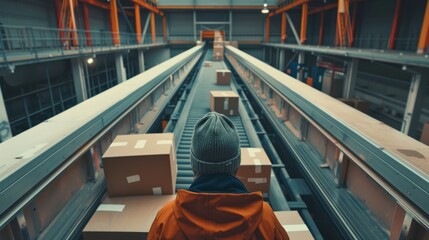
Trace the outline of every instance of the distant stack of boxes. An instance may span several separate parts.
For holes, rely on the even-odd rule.
[[[354,98],[352,99],[338,98],[338,100],[364,113],[368,113],[369,111],[369,102],[362,99]]]
[[[270,160],[265,152],[263,148],[241,148],[241,164],[236,174],[237,178],[241,180],[249,192],[261,191],[264,198],[268,198],[269,191],[270,187],[271,167],[272,165]]]
[[[219,31],[215,31],[214,35],[213,52],[213,59],[216,61],[223,61],[224,57],[224,46],[223,37]]]
[[[145,239],[158,210],[168,202],[174,199],[177,168],[173,134],[167,133],[165,134],[147,134],[121,135],[117,136],[103,156],[103,162],[108,196],[103,201],[83,231],[84,240],[113,239]]]

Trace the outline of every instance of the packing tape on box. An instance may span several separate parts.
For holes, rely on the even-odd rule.
[[[253,159],[253,161],[255,165],[255,173],[261,173],[261,161],[258,159]]]
[[[152,188],[153,194],[154,195],[162,195],[162,191],[161,187],[154,187],[156,188]]]
[[[111,147],[118,147],[127,146],[128,142],[112,142],[110,146]]]
[[[138,140],[135,145],[134,148],[136,149],[140,149],[144,148],[147,142],[147,140]]]
[[[100,204],[96,211],[100,211],[117,212],[123,212],[123,210],[125,207],[125,205],[121,204]]]
[[[173,143],[173,141],[171,140],[158,140],[157,143],[159,145],[172,145]]]
[[[283,227],[286,231],[287,232],[294,232],[309,231],[308,227],[304,224],[289,224],[291,225],[285,224],[287,225],[282,225]]]
[[[256,184],[260,184],[267,183],[267,178],[248,178],[248,182],[252,182]]]
[[[126,177],[128,183],[130,183],[139,182],[140,180],[140,175],[134,175]]]
[[[224,110],[228,110],[229,108],[229,99],[230,98],[226,97],[224,99]]]
[[[248,148],[247,150],[250,157],[256,157],[256,153],[262,152],[261,151],[261,150],[257,148]]]

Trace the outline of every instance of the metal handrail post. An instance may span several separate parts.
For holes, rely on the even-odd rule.
[[[2,49],[2,53],[3,57],[5,63],[7,64],[8,60],[7,62],[7,58],[5,46],[3,42],[4,41],[3,39],[3,35],[1,29],[0,31],[0,48]],[[5,39],[6,41],[6,38]]]
[[[36,44],[34,33],[33,28],[29,28],[31,27],[27,28],[27,30],[29,30],[31,37],[31,46],[34,47],[35,58],[38,59],[37,45]]]

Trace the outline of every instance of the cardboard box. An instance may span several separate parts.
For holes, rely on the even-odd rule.
[[[231,71],[229,70],[216,70],[216,83],[219,85],[229,85],[231,81]]]
[[[429,145],[429,123],[425,123],[423,127],[423,128],[420,140],[421,142],[427,145]]]
[[[158,211],[167,203],[175,199],[176,195],[165,195],[161,196],[138,196],[130,197],[106,198],[99,207],[83,230],[82,233],[84,240],[120,240],[124,239],[131,240],[146,239],[152,223],[155,218]]]
[[[213,57],[214,61],[223,61],[224,60],[224,56],[215,56]]]
[[[212,46],[217,47],[224,47],[224,42],[214,42],[214,45]]]
[[[224,56],[224,47],[222,46],[214,46],[213,51],[213,58],[218,61],[219,61],[223,60]]]
[[[304,222],[297,211],[276,211],[278,212],[274,212],[274,213],[279,221],[285,229],[289,236],[289,240],[312,240],[314,239],[306,224]]]
[[[336,73],[333,75],[332,71],[325,71],[323,78],[322,87],[322,92],[323,92],[335,98],[341,98],[343,94],[343,92],[344,76],[340,75],[341,74]]]
[[[214,111],[223,114],[227,116],[234,116],[238,115],[239,98],[238,94],[232,91],[210,91],[210,107],[211,111]]]
[[[361,99],[352,99],[353,103],[354,103],[354,107],[358,110],[365,113],[368,113],[369,109],[369,102],[366,101]]]
[[[204,67],[211,67],[212,66],[212,62],[210,61],[205,61],[204,63]]]
[[[164,134],[144,134],[122,135],[117,136],[103,156],[104,170],[108,195],[112,197],[140,195],[150,195],[175,194],[175,187],[177,171],[177,163],[175,157],[174,136],[169,132]]]
[[[267,198],[269,193],[270,186],[271,168],[271,162],[263,148],[241,148],[241,164],[236,175],[238,179],[240,179],[246,187],[249,192],[261,191],[264,197]]]

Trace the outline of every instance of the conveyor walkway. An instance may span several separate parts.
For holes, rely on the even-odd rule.
[[[176,184],[177,184],[177,189],[185,189],[189,187],[193,180],[194,175],[190,163],[190,152],[191,140],[195,124],[203,116],[210,111],[210,91],[214,90],[223,91],[229,91],[233,89],[228,85],[216,85],[216,70],[225,69],[227,68],[224,62],[217,61],[213,61],[212,54],[212,49],[208,49],[204,57],[204,61],[212,61],[212,67],[201,67],[198,73],[191,91],[185,105],[190,105],[190,111],[181,113],[179,121],[186,119],[186,124],[181,133],[175,130],[175,134],[179,134],[181,136],[177,148],[177,154],[178,172]],[[229,117],[234,124],[239,134],[241,147],[250,147],[250,144],[240,116]]]

